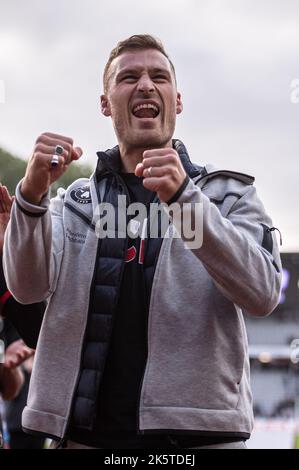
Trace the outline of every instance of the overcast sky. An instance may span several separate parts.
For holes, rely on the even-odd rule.
[[[291,102],[291,81],[299,78],[299,0],[152,0],[148,3],[135,0],[118,1],[114,0],[0,0],[0,92],[5,85],[5,102],[0,103],[0,145],[23,158],[28,158],[37,136],[46,130],[71,136],[84,150],[84,162],[95,164],[97,150],[113,147],[116,143],[110,120],[100,114],[98,105],[102,87],[102,72],[110,51],[118,41],[136,33],[152,33],[162,40],[176,67],[179,87],[184,100],[184,111],[178,118],[175,136],[183,140],[188,149],[192,160],[200,164],[213,163],[225,169],[237,170],[254,175],[258,192],[275,225],[280,228],[283,236],[283,251],[299,251],[299,131],[299,105]]]

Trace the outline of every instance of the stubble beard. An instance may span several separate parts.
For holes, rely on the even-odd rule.
[[[172,140],[173,134],[170,130],[166,133],[161,131],[154,131],[144,129],[144,131],[140,131],[132,135],[128,140],[125,135],[123,141],[125,145],[133,149],[138,149],[136,148],[145,149],[165,148]],[[148,133],[150,135],[145,135]]]

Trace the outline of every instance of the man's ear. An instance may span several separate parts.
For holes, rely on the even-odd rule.
[[[103,115],[107,117],[111,116],[111,113],[109,101],[106,95],[101,95],[101,99],[100,97],[101,103],[101,111]]]
[[[181,95],[178,91],[177,93],[176,108],[176,114],[180,114],[183,110],[183,105]]]

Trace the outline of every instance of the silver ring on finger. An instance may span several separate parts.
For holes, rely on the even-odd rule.
[[[56,167],[59,163],[59,156],[63,154],[64,150],[64,147],[60,145],[56,145],[54,152],[54,156],[53,154],[51,162],[51,167]]]
[[[59,156],[54,154],[52,157],[51,162],[51,167],[55,168],[59,163]]]
[[[147,171],[148,171],[148,176],[151,177],[152,177],[152,167],[149,167]]]

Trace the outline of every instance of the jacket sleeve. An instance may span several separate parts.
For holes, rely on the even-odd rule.
[[[276,238],[270,230],[272,223],[259,199],[253,186],[244,185],[240,196],[230,209],[227,217],[223,217],[215,204],[190,180],[186,188],[174,205],[173,218],[173,224],[177,228],[182,213],[185,220],[189,220],[195,226],[197,220],[202,220],[199,237],[201,244],[192,248],[183,232],[182,238],[187,246],[203,264],[222,293],[231,301],[252,315],[263,316],[272,312],[279,302],[282,270],[278,246]]]
[[[64,190],[60,190],[57,197],[50,201],[48,195],[42,200],[39,206],[32,205],[23,198],[20,189],[21,181],[16,188],[16,199],[12,208],[10,221],[6,230],[3,254],[3,266],[8,288],[17,301],[24,304],[28,304],[45,301],[54,291],[59,273],[64,246],[64,234],[62,216]]]

